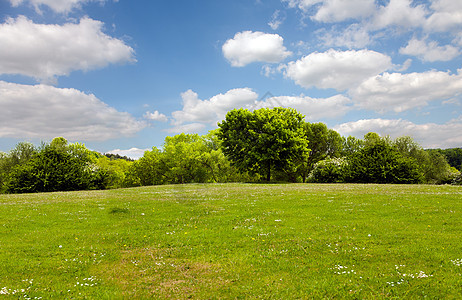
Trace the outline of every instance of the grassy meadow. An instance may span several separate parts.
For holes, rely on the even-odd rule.
[[[162,298],[182,299],[257,298],[274,299],[337,298],[356,299],[424,298],[461,299],[462,292],[462,186],[400,185],[284,184],[191,184],[147,187],[114,190],[18,195],[0,195],[0,298],[11,299],[107,299]]]

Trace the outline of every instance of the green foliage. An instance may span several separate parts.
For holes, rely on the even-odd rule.
[[[105,174],[102,179],[104,183],[102,188],[119,188],[125,186],[126,179],[126,175],[130,167],[133,163],[132,161],[122,158],[118,158],[114,157],[110,158],[104,156],[97,158],[95,166],[102,176],[105,172]]]
[[[162,159],[162,154],[160,150],[155,147],[153,147],[151,151],[146,151],[142,157],[138,160],[134,162],[129,166],[124,182],[124,186],[137,186],[156,185],[164,183],[164,175],[165,170]]]
[[[344,158],[327,158],[329,159],[322,160],[316,163],[313,168],[309,175],[308,181],[315,183],[339,183],[347,181],[345,177],[348,172],[348,161]]]
[[[166,138],[162,151],[154,147],[151,151],[146,151],[142,157],[130,166],[125,179],[125,186],[142,186],[149,185],[194,183],[217,182],[246,181],[249,178],[244,174],[239,173],[230,163],[226,158],[220,148],[220,143],[214,131],[205,136],[200,136],[196,134],[181,134]]]
[[[193,183],[210,182],[213,176],[213,172],[208,172],[207,168],[209,167],[206,163],[208,150],[199,135],[195,134],[185,134],[183,133],[172,137],[166,137],[163,149],[163,163],[166,169],[164,176],[167,183]]]
[[[80,143],[69,144],[65,138],[56,138],[38,148],[29,143],[20,143],[8,153],[0,153],[0,193],[15,193],[61,191],[88,189],[101,189],[152,185],[194,183],[257,182],[263,179],[284,182],[304,182],[308,176],[310,182],[416,183],[445,184],[458,184],[462,181],[460,173],[454,166],[460,163],[462,149],[425,150],[410,137],[406,136],[392,140],[372,132],[365,135],[363,140],[350,136],[345,139],[322,123],[307,123],[303,121],[303,116],[293,109],[278,108],[270,109],[263,108],[252,112],[242,109],[230,111],[217,129],[204,136],[184,133],[166,138],[162,149],[154,148],[135,161],[116,155],[104,155],[90,150]]]
[[[36,148],[30,143],[22,142],[17,144],[15,148],[8,153],[0,153],[0,193],[6,192],[6,183],[9,175],[16,166],[21,166],[27,164],[33,157],[37,152]]]
[[[328,129],[326,125],[322,123],[305,123],[304,127],[306,138],[309,142],[308,146],[310,149],[309,156],[307,159],[306,164],[301,168],[302,172],[303,182],[307,176],[313,169],[315,164],[326,159],[340,157],[343,150],[343,139],[337,132],[331,129]]]
[[[457,174],[454,178],[452,182],[453,185],[462,185],[462,174],[460,171],[459,174]]]
[[[414,159],[419,166],[420,171],[424,178],[424,183],[435,184],[451,183],[457,173],[453,171],[442,153],[437,151],[426,151],[410,137],[406,136],[396,138],[393,142],[394,147],[405,157]]]
[[[344,138],[343,150],[343,154],[346,156],[350,156],[360,151],[364,146],[364,141],[355,137],[351,136],[348,136],[345,140]]]
[[[376,136],[372,136],[372,139],[369,139],[364,148],[352,155],[349,159],[349,165],[347,177],[349,182],[368,183],[421,183],[423,179],[418,165],[414,159],[404,157],[398,150],[383,139],[377,139]]]
[[[126,156],[122,156],[118,154],[108,153],[106,153],[103,155],[111,160],[122,160],[131,161],[129,162],[134,161],[134,160]]]
[[[9,180],[6,184],[8,193],[23,193],[42,192],[63,191],[85,189],[89,187],[89,175],[84,169],[79,160],[73,158],[70,154],[52,146],[47,146],[36,155],[28,164],[16,166],[9,175]]]
[[[56,138],[48,145],[43,145],[41,150],[33,154],[25,163],[17,163],[11,170],[6,177],[5,184],[5,190],[10,193],[23,193],[44,192],[63,191],[93,189],[103,189],[107,187],[109,180],[109,175],[107,171],[98,167],[95,165],[98,155],[86,148],[81,144],[68,144],[64,138]]]
[[[425,150],[431,153],[435,152],[444,155],[444,156],[451,167],[453,167],[459,170],[460,171],[462,171],[462,148],[452,148],[448,149],[433,149]]]
[[[288,174],[294,174],[302,163],[306,160],[308,153],[307,142],[303,128],[303,116],[293,109],[285,108],[275,108],[271,109],[263,108],[253,112],[243,109],[233,110],[227,113],[225,120],[218,124],[219,128],[218,136],[221,142],[223,152],[230,160],[234,167],[235,166],[242,172],[247,172],[265,177],[270,182],[272,170],[284,172]]]

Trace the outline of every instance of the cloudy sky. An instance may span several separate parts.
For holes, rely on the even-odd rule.
[[[308,122],[323,122],[343,135],[360,137],[371,131],[394,137],[408,134],[426,148],[462,147],[462,1],[446,0],[169,0],[0,0],[0,151],[9,151],[18,141],[30,141],[37,144],[62,135],[71,142],[84,142],[88,148],[102,152],[114,152],[135,157],[153,146],[161,146],[165,137],[183,132],[204,134],[215,128],[229,110],[242,107],[250,109],[279,106],[292,107],[304,114]]]

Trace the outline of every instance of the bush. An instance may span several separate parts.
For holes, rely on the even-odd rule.
[[[320,161],[314,165],[313,169],[310,173],[308,179],[309,182],[320,183],[335,183],[344,182],[348,166],[348,161],[344,158],[331,158]]]
[[[458,173],[460,174],[456,176],[452,182],[453,185],[462,185],[462,173]]]
[[[397,183],[402,184],[419,183],[423,182],[423,176],[418,164],[414,159],[405,157],[394,147],[383,140],[379,140],[365,147],[350,157],[348,168],[348,177],[346,181],[360,183]]]
[[[17,165],[9,174],[6,184],[7,191],[10,193],[21,193],[44,192],[79,190],[91,188],[91,174],[85,164],[82,164],[81,160],[64,151],[48,146],[47,146],[34,157],[26,165]]]

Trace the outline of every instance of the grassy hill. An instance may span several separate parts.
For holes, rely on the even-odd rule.
[[[263,298],[268,299],[307,298],[439,298],[454,299],[462,297],[462,186],[398,185],[226,184],[192,184],[148,187],[102,191],[17,195],[0,195],[0,295],[16,298],[44,299],[57,298],[175,298]]]

